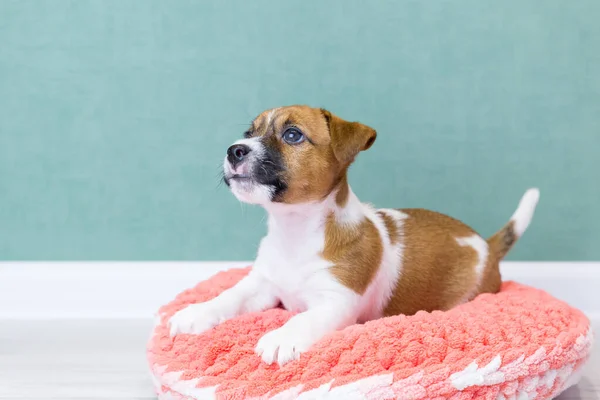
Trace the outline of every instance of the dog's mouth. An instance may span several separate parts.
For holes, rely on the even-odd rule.
[[[238,174],[235,173],[231,174],[226,174],[223,176],[223,180],[229,188],[234,181],[237,187],[242,188],[246,188],[250,186],[255,182],[255,178],[250,175],[246,174]]]
[[[252,177],[248,175],[238,174],[233,174],[227,179],[234,180],[242,181],[247,180],[251,180],[252,178]]]
[[[235,182],[245,187],[246,186],[251,185],[254,181],[255,183],[255,179],[253,176],[245,174],[232,174],[230,175],[226,175],[224,179],[228,186],[230,186],[231,182]]]

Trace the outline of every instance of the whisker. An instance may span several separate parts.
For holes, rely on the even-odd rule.
[[[265,176],[269,176],[269,174],[265,166],[263,165],[261,165],[261,168],[262,170],[265,174]]]
[[[265,159],[266,160],[261,160],[261,163],[266,164],[276,165],[273,161]]]

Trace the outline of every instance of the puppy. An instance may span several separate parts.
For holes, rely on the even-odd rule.
[[[323,109],[300,106],[288,106],[265,111],[254,120],[243,138],[228,148],[224,163],[224,179],[232,192],[240,201],[260,205],[268,211],[268,234],[262,239],[252,271],[235,286],[207,302],[191,305],[175,314],[170,320],[171,336],[179,333],[198,334],[238,315],[262,311],[280,305],[297,314],[281,327],[264,335],[254,349],[268,365],[276,362],[281,365],[296,359],[312,345],[329,333],[356,323],[399,314],[411,315],[419,311],[447,310],[472,299],[481,293],[496,293],[501,285],[499,263],[530,223],[539,197],[537,188],[527,191],[509,223],[487,240],[460,221],[439,213],[422,209],[376,209],[359,201],[348,185],[347,170],[359,152],[369,149],[376,139],[376,130],[357,122],[348,122]]]

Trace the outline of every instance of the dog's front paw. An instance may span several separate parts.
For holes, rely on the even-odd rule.
[[[301,353],[305,352],[312,344],[308,338],[310,336],[300,330],[292,330],[285,326],[272,331],[264,335],[259,341],[254,351],[262,358],[265,363],[270,364],[276,362],[281,366],[293,360],[299,359]]]
[[[206,303],[199,303],[190,305],[174,314],[169,320],[170,330],[170,335],[174,336],[179,333],[184,334],[199,334],[215,326],[221,322],[221,317],[211,306]]]

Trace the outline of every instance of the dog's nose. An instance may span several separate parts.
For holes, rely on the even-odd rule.
[[[245,159],[248,154],[250,153],[251,149],[249,146],[242,144],[236,144],[228,148],[227,153],[228,157],[227,158],[233,168],[234,168]]]

